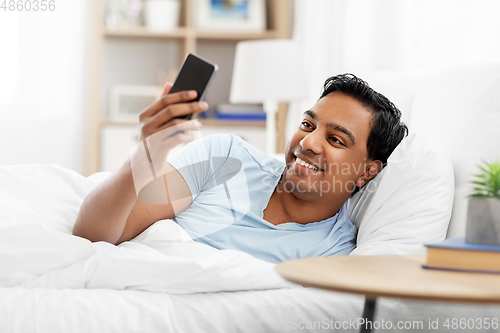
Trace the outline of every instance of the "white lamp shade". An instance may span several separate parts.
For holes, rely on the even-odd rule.
[[[261,103],[265,101],[270,101],[283,102],[300,99],[306,93],[300,88],[304,85],[302,70],[299,57],[299,47],[297,43],[292,40],[273,40],[245,41],[237,44],[230,96],[230,103]]]

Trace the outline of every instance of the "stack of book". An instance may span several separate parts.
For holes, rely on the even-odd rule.
[[[495,273],[500,274],[500,246],[467,243],[464,238],[457,238],[455,239],[448,239],[442,242],[426,245],[428,250],[427,257],[427,262],[423,267],[425,268],[447,270],[475,272],[488,273]]]
[[[266,115],[261,105],[245,104],[219,104],[215,109],[215,115],[217,119],[234,120],[241,120],[262,121],[266,121]]]

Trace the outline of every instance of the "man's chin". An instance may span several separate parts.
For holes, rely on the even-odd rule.
[[[310,175],[302,174],[297,174],[292,170],[288,170],[290,171],[285,174],[283,188],[287,192],[293,194],[297,196],[299,195],[316,196],[321,195],[321,182],[316,180],[311,179]]]
[[[304,182],[318,181],[318,176],[322,176],[323,174],[322,173],[314,172],[311,170],[302,170],[305,168],[299,168],[292,166],[293,167],[288,167],[285,171],[286,179],[289,179],[290,181],[297,182],[301,181]]]

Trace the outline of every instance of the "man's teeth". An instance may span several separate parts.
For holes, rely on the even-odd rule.
[[[311,165],[309,164],[297,157],[296,160],[297,163],[310,169],[315,170],[319,170],[319,168],[313,165]]]

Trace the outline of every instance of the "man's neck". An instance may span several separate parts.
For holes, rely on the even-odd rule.
[[[345,201],[339,202],[334,202],[337,200],[330,200],[330,202],[325,202],[325,197],[319,198],[312,195],[304,195],[299,198],[289,191],[284,187],[284,182],[280,182],[272,194],[264,213],[264,219],[269,222],[275,225],[288,222],[293,222],[303,224],[322,221],[334,216],[341,208]]]

